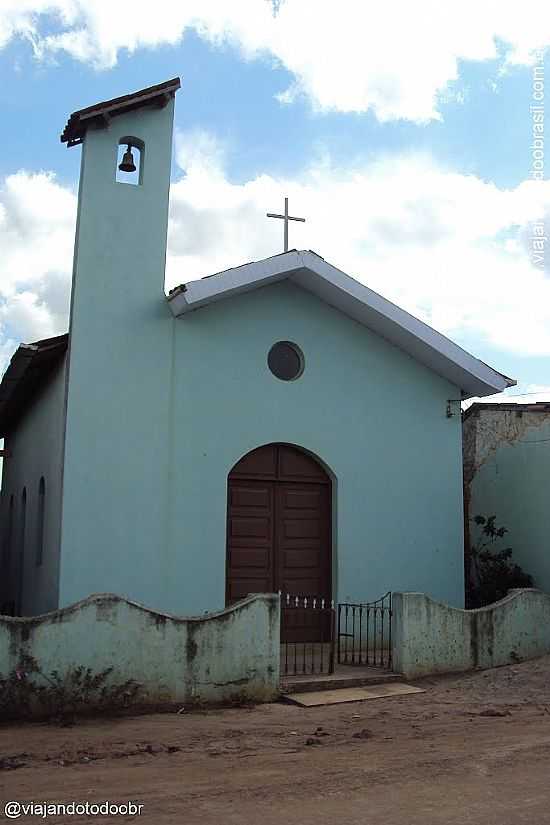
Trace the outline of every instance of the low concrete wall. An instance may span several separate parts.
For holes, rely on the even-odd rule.
[[[550,596],[535,589],[511,590],[506,598],[492,605],[475,610],[461,610],[435,601],[422,593],[393,593],[393,621],[392,632],[394,669],[409,678],[442,672],[457,672],[509,664],[550,653]]]
[[[112,594],[95,595],[63,609],[33,618],[13,618],[0,615],[0,675],[5,676],[17,667],[22,654],[28,654],[37,661],[42,672],[48,674],[55,670],[62,674],[77,666],[89,667],[95,674],[112,666],[111,682],[118,685],[132,678],[142,685],[139,700],[149,703],[199,701],[221,701],[240,696],[262,701],[272,699],[279,691],[280,616],[279,597],[270,593],[251,596],[222,611],[195,618],[184,618],[158,613]]]

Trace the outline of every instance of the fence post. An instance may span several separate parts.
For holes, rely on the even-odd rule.
[[[331,638],[330,653],[329,670],[329,674],[333,674],[335,667],[335,656],[336,634],[336,611],[333,606],[331,613]]]
[[[405,673],[406,667],[404,613],[404,594],[400,592],[393,592],[392,597],[391,634],[391,640],[392,650],[391,650],[393,670],[399,673]]]

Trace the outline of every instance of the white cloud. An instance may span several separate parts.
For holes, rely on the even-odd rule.
[[[53,173],[30,173],[23,170],[7,177],[0,189],[0,233],[2,253],[1,266],[2,275],[0,285],[3,295],[12,294],[17,286],[40,283],[48,273],[66,270],[68,258],[73,254],[76,197],[73,191],[57,183]]]
[[[18,333],[20,339],[27,342],[52,336],[56,331],[61,332],[61,330],[55,330],[55,320],[46,303],[42,302],[37,294],[30,291],[25,291],[7,298],[0,308],[0,319]]]
[[[307,217],[306,224],[291,224],[290,246],[314,249],[327,259],[446,334],[466,332],[483,337],[494,347],[527,355],[550,354],[550,282],[543,271],[530,265],[528,243],[530,221],[550,206],[550,183],[526,182],[511,190],[502,190],[475,177],[463,175],[438,167],[429,155],[385,156],[370,164],[344,169],[334,168],[328,159],[320,159],[291,182],[264,175],[242,184],[230,183],[220,166],[220,149],[211,142],[213,162],[210,166],[204,152],[177,153],[187,175],[172,185],[167,282],[169,286],[279,251],[282,245],[282,223],[265,218],[265,211],[281,211],[283,194],[290,197],[291,214]],[[209,142],[202,136],[197,144],[204,147]]]
[[[73,192],[57,183],[53,174],[20,172],[6,178],[0,188],[0,316],[0,366],[5,366],[17,342],[35,340],[65,331],[67,322],[68,299],[73,248],[76,211],[76,197]]]
[[[224,170],[224,150],[210,134],[197,132],[177,135],[176,155],[183,172],[171,187],[166,288],[282,251],[282,222],[264,217],[267,211],[281,211],[283,195],[290,197],[291,214],[307,217],[306,224],[290,224],[290,246],[309,248],[451,337],[466,333],[469,339],[484,339],[495,348],[524,355],[550,355],[550,279],[530,264],[528,253],[529,222],[550,206],[550,183],[526,182],[510,190],[439,167],[429,155],[407,154],[339,169],[322,157],[291,181],[263,174],[243,183],[230,182]],[[65,330],[76,203],[75,193],[59,185],[52,175],[21,172],[6,179],[0,193],[0,307],[1,341],[39,338]]]
[[[184,132],[177,130],[175,137],[175,150],[176,162],[181,169],[192,168],[195,175],[201,172],[207,174],[209,178],[224,176],[225,154],[225,149],[222,143],[212,134],[202,129],[194,129]]]
[[[452,4],[433,0],[396,0],[392,3],[376,4],[347,0],[332,3],[315,0],[287,0],[279,4],[276,15],[269,0],[184,0],[158,0],[154,3],[114,3],[109,0],[0,0],[0,46],[18,35],[29,39],[38,57],[62,51],[102,69],[114,66],[121,50],[134,50],[178,43],[189,28],[216,45],[232,45],[248,60],[267,55],[293,74],[291,85],[277,96],[284,103],[304,93],[318,109],[357,112],[372,110],[381,121],[402,118],[422,122],[438,117],[438,94],[449,94],[448,84],[458,78],[460,60],[484,61],[496,58],[500,46],[508,65],[530,62],[533,50],[550,44],[550,15],[542,6],[538,13],[530,13],[516,0],[463,0]]]

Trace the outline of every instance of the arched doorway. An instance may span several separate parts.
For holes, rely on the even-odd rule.
[[[285,444],[270,444],[251,451],[234,466],[228,476],[226,599],[228,604],[255,592],[279,592],[331,599],[332,546],[331,523],[331,480],[320,464],[308,454],[293,446]]]

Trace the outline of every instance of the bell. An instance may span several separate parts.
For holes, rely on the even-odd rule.
[[[133,156],[130,145],[128,145],[126,151],[123,156],[122,162],[119,165],[119,170],[123,172],[135,172],[136,168]]]

